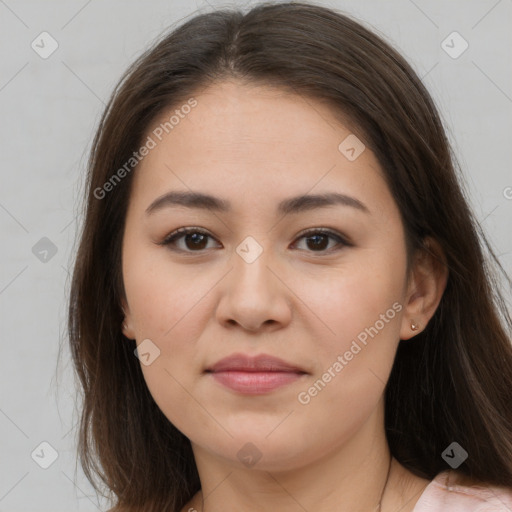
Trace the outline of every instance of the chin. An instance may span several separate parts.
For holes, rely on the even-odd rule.
[[[232,465],[239,469],[247,469],[274,472],[295,470],[300,467],[311,463],[332,451],[332,443],[324,442],[322,446],[316,443],[308,446],[304,441],[304,436],[295,434],[284,428],[279,433],[275,430],[267,429],[263,431],[247,425],[246,429],[241,425],[232,438],[223,432],[222,438],[217,438],[216,442],[211,436],[194,443],[217,458],[226,460],[228,464]],[[273,429],[278,423],[274,422]]]

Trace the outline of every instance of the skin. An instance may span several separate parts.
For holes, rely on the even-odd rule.
[[[399,211],[385,182],[378,161],[368,147],[352,162],[337,147],[352,132],[333,117],[331,108],[313,100],[274,89],[225,80],[193,95],[199,104],[144,158],[135,173],[123,240],[122,267],[126,293],[124,334],[139,343],[148,338],[161,352],[151,365],[140,364],[149,390],[166,417],[191,440],[208,512],[279,510],[284,511],[375,511],[386,479],[390,454],[384,433],[384,392],[399,340],[412,338],[423,329],[434,313],[446,285],[447,274],[428,254],[415,254],[408,274],[404,233]],[[298,381],[263,395],[242,395],[222,386],[204,371],[207,367],[234,352],[275,355],[307,371]],[[309,389],[366,328],[373,325],[396,302],[402,308],[306,406],[298,402],[298,394]],[[382,501],[382,511],[411,510],[429,481],[415,476],[394,460]],[[335,191],[358,199],[370,210],[366,212],[342,204],[282,216],[275,213],[278,201],[294,196]],[[226,213],[170,205],[146,215],[147,207],[166,192],[192,190],[210,194],[232,202],[232,210]],[[157,245],[176,229],[189,226],[201,228],[211,234],[197,250],[189,237],[177,240],[174,247]],[[322,237],[320,250],[301,230],[324,227],[347,238],[352,245],[339,245],[336,239]],[[264,249],[258,259],[248,264],[235,249],[249,235]],[[239,460],[236,453],[249,441],[258,448],[262,458],[250,469]],[[201,491],[182,510],[203,510]],[[168,119],[174,108],[155,123]],[[412,321],[421,329],[412,331]]]

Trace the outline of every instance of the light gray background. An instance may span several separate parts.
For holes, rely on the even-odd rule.
[[[163,1],[79,0],[0,0],[0,130],[1,152],[0,223],[2,234],[0,281],[1,348],[0,367],[0,511],[105,511],[105,504],[97,499],[79,468],[75,473],[74,403],[76,398],[68,351],[65,343],[67,294],[77,226],[77,205],[80,197],[87,153],[102,109],[122,72],[163,30],[198,11],[206,12],[215,7],[245,5],[240,2]],[[494,245],[507,272],[512,275],[512,240],[510,222],[512,211],[512,103],[512,0],[425,0],[363,1],[331,0],[317,3],[350,12],[392,42],[410,61],[434,96],[464,171],[473,208]],[[30,456],[43,440],[53,445],[59,457],[48,469],[41,469]],[[42,31],[48,31],[60,46],[48,59],[42,59],[30,46]],[[470,47],[456,60],[448,55],[440,45],[453,30],[459,32]],[[45,263],[39,260],[31,249],[43,237],[48,237],[59,251]],[[57,373],[57,357],[60,344],[64,347]],[[41,461],[50,453],[38,450]]]

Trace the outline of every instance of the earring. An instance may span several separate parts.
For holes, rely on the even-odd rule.
[[[419,326],[413,322],[412,324],[411,322],[411,328],[414,332],[415,331],[419,329]]]

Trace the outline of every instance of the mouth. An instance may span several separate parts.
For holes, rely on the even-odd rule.
[[[243,354],[234,354],[219,361],[212,366],[206,369],[205,373],[210,375],[218,383],[238,393],[254,395],[268,393],[298,380],[308,373],[302,368],[278,358],[264,354],[256,356],[247,356]]]

